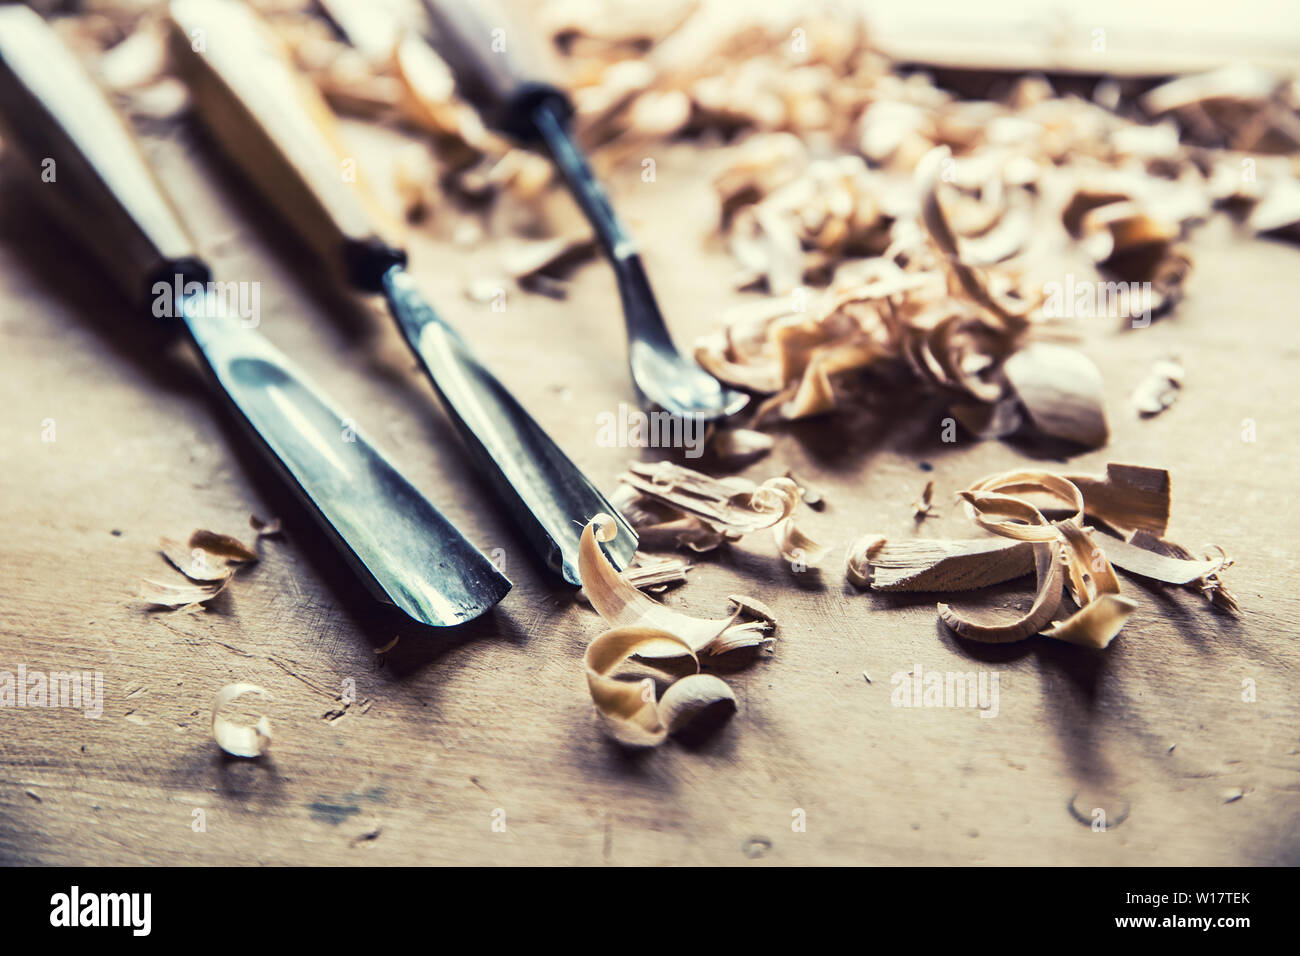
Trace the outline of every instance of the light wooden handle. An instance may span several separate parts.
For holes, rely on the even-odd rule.
[[[494,0],[426,0],[424,4],[436,32],[434,45],[452,70],[460,93],[476,107],[489,125],[524,143],[534,143],[537,139],[532,113],[541,102],[551,102],[562,120],[567,121],[574,112],[569,100],[553,81],[556,67],[541,45],[531,41],[529,28],[516,20]]]
[[[230,0],[175,0],[170,6],[173,57],[189,85],[199,116],[226,152],[290,225],[334,268],[341,269],[349,282],[364,291],[379,291],[382,274],[392,265],[404,263],[404,254],[389,243],[393,230],[360,182],[356,159],[345,154],[337,135],[335,119],[320,92],[293,67],[279,38],[246,5]]]
[[[132,135],[85,69],[38,15],[25,5],[0,7],[0,119],[4,126],[4,138],[40,200],[95,254],[136,305],[151,300],[155,283],[171,283],[177,274],[185,281],[207,281],[207,270],[198,260],[194,245],[148,167]]]

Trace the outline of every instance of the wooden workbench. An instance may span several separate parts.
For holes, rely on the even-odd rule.
[[[0,670],[102,670],[104,715],[96,721],[70,709],[0,710],[0,861],[8,863],[1065,864],[1300,863],[1300,719],[1295,482],[1300,336],[1295,309],[1300,250],[1240,237],[1222,220],[1197,233],[1188,296],[1173,315],[1140,332],[1117,333],[1109,321],[1080,322],[1086,349],[1103,367],[1113,433],[1110,447],[1073,459],[1072,471],[1120,461],[1170,467],[1176,489],[1171,537],[1193,547],[1214,541],[1238,558],[1229,578],[1245,609],[1236,619],[1187,591],[1126,584],[1142,607],[1105,653],[1037,639],[996,649],[959,640],[937,623],[933,598],[862,595],[844,583],[839,554],[857,534],[971,535],[950,495],[981,475],[1034,461],[1022,445],[940,441],[942,409],[900,400],[779,431],[776,451],[743,472],[758,480],[790,469],[826,494],[826,510],[806,513],[806,531],[833,547],[824,569],[795,575],[781,563],[766,532],[697,562],[687,584],[665,596],[671,605],[716,617],[736,591],[761,596],[782,618],[773,650],[724,675],[738,693],[739,713],[705,740],[629,755],[600,734],[583,678],[581,654],[601,622],[540,570],[469,469],[431,391],[385,316],[336,292],[292,244],[275,240],[261,207],[193,134],[182,129],[148,147],[221,278],[262,282],[262,330],[336,397],[466,534],[486,551],[501,548],[515,589],[494,612],[452,633],[403,630],[365,598],[203,384],[192,356],[122,306],[92,264],[47,225],[28,191],[7,181],[0,196]],[[617,297],[610,272],[597,262],[578,271],[566,302],[513,292],[503,313],[462,295],[464,277],[496,273],[496,249],[453,245],[436,216],[412,241],[412,263],[435,301],[582,467],[608,488],[634,450],[597,446],[596,415],[631,400]],[[710,237],[709,184],[698,151],[686,146],[657,149],[657,181],[644,184],[635,158],[610,173],[615,200],[643,241],[659,297],[680,340],[689,343],[743,296],[728,287],[734,264]],[[283,516],[287,529],[205,614],[149,613],[131,598],[141,576],[167,577],[155,542],[202,527],[245,535],[250,514]],[[212,741],[209,705],[217,688],[241,680],[267,687],[275,740],[266,759],[227,758]],[[995,720],[971,710],[892,707],[891,675],[923,670],[998,672],[1001,696]],[[1152,363],[1175,353],[1188,369],[1184,395],[1164,416],[1139,422],[1127,398]],[[933,477],[939,515],[916,527],[910,503]],[[385,142],[350,134],[382,169]],[[1006,605],[1029,599],[1022,587],[1004,589]]]

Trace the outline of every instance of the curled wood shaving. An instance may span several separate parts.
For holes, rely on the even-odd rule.
[[[1007,643],[1022,640],[1046,627],[1059,606],[1065,576],[1063,564],[1058,560],[1055,544],[1043,542],[1032,543],[1037,583],[1037,590],[1033,606],[1024,614],[1009,620],[974,617],[956,612],[946,603],[938,603],[937,608],[940,619],[958,635],[985,643]]]
[[[851,546],[846,561],[846,577],[853,585],[884,590],[963,590],[1009,581],[1033,569],[1036,577],[1036,597],[1029,611],[1014,616],[962,613],[943,602],[938,605],[939,618],[962,637],[989,643],[1014,642],[1034,634],[1095,648],[1106,648],[1139,605],[1122,593],[1115,567],[1158,581],[1195,587],[1225,608],[1239,609],[1235,598],[1223,589],[1221,574],[1231,562],[1221,553],[1199,559],[1141,526],[1163,529],[1168,520],[1169,475],[1158,469],[1111,464],[1105,478],[1072,478],[1044,471],[1024,470],[991,475],[959,494],[974,522],[999,538],[965,541],[936,540],[891,542],[878,535],[865,535]],[[1100,516],[1116,530],[1132,530],[1127,541],[1104,537],[1084,523],[1086,516]],[[1066,509],[1066,517],[1050,521],[1033,500],[1047,500]],[[1054,621],[1068,596],[1078,609]]]
[[[1076,350],[1049,343],[1035,343],[1014,353],[1003,366],[1006,377],[1036,428],[1041,434],[1074,442],[1090,448],[1105,445],[1109,435],[1104,409],[1103,383],[1101,373],[1090,359]]]
[[[167,66],[165,34],[158,24],[146,22],[142,24],[122,41],[111,48],[99,58],[96,69],[99,78],[108,89],[119,92],[126,91],[144,86],[158,79]]]
[[[807,567],[813,567],[820,563],[829,552],[829,548],[817,543],[796,526],[793,518],[785,518],[772,528],[773,537],[782,558],[787,562]]]
[[[734,541],[751,532],[772,528],[773,539],[784,561],[808,567],[821,563],[828,551],[799,529],[792,515],[800,501],[801,489],[790,477],[774,477],[760,484],[738,477],[717,479],[666,461],[655,464],[632,463],[621,480],[639,496],[625,503],[624,513],[637,531],[643,546],[683,546],[698,551],[712,550],[724,541]]]
[[[1141,106],[1152,116],[1173,115],[1180,121],[1185,137],[1200,144],[1264,153],[1294,153],[1300,146],[1300,124],[1297,120],[1295,87],[1288,79],[1247,63],[1239,63],[1206,73],[1178,78],[1148,92],[1140,101]]]
[[[767,605],[755,598],[741,595],[730,595],[727,600],[735,605],[740,613],[754,617],[773,626],[777,623],[776,617]]]
[[[150,579],[144,579],[139,583],[138,596],[149,606],[186,610],[196,609],[222,592],[231,579],[229,575],[218,580],[208,583],[176,583],[160,582]]]
[[[1289,237],[1293,239],[1300,236],[1300,180],[1282,177],[1268,187],[1268,191],[1251,211],[1247,224],[1249,228],[1257,234]],[[1242,178],[1240,168],[1232,169],[1231,181],[1234,190],[1238,188]]]
[[[626,582],[639,589],[660,593],[672,585],[684,582],[687,574],[691,569],[691,565],[682,558],[664,557],[640,556],[632,566],[621,572],[621,576]],[[580,588],[575,595],[575,599],[590,603],[584,590]]]
[[[665,461],[654,464],[632,463],[621,479],[644,498],[674,510],[678,515],[695,519],[711,530],[726,535],[740,535],[772,527],[790,516],[800,500],[798,487],[790,478],[778,477],[769,479],[760,485],[739,477],[715,479],[696,471]]]
[[[1136,318],[1149,308],[1151,313],[1163,312],[1181,296],[1184,280],[1192,264],[1190,254],[1176,242],[1181,232],[1172,224],[1158,220],[1135,202],[1117,202],[1100,206],[1084,215],[1082,223],[1083,243],[1103,272],[1127,283],[1150,283],[1151,302],[1136,304],[1134,295],[1128,297],[1128,314],[1120,318]]]
[[[268,717],[262,716],[251,726],[237,724],[222,716],[222,711],[236,699],[247,694],[269,699],[270,694],[260,687],[250,683],[237,683],[223,686],[215,695],[212,705],[212,731],[214,739],[225,752],[238,757],[259,757],[271,743],[271,727]]]
[[[649,629],[673,634],[677,643],[667,642],[656,645],[650,642],[640,643],[637,655],[644,657],[669,657],[681,655],[681,645],[693,653],[716,653],[715,647],[724,646],[733,650],[737,645],[737,632],[746,635],[741,640],[745,647],[763,644],[766,639],[752,632],[737,631],[723,641],[723,637],[735,624],[735,616],[722,619],[700,619],[669,608],[644,594],[622,577],[608,559],[597,542],[612,542],[618,527],[608,515],[597,515],[585,528],[580,541],[579,572],[583,589],[592,607],[610,627]]]
[[[870,587],[872,583],[871,562],[888,543],[884,537],[873,535],[865,535],[851,544],[846,554],[846,577],[854,585],[861,588]]]
[[[698,659],[689,644],[671,632],[644,626],[621,626],[605,631],[588,646],[584,659],[588,686],[598,717],[609,734],[622,744],[635,747],[652,747],[661,744],[669,734],[682,730],[708,711],[734,712],[736,705],[734,692],[717,677],[696,672],[677,680],[656,700],[654,682],[649,678],[636,682],[618,679],[609,675],[633,656],[684,656],[689,658],[698,670]],[[673,649],[674,653],[663,655],[663,648]]]

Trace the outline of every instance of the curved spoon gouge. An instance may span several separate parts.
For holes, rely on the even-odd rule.
[[[633,384],[643,404],[657,406],[678,417],[705,422],[722,420],[739,412],[749,403],[749,396],[724,385],[675,345],[653,291],[638,246],[617,217],[607,195],[569,129],[575,109],[566,94],[546,78],[551,71],[542,49],[530,43],[527,28],[507,24],[510,18],[491,0],[425,0],[424,4],[437,33],[434,44],[454,74],[458,91],[476,107],[487,124],[525,145],[543,147],[553,161],[574,200],[592,226],[617,280],[629,345],[628,362]]]

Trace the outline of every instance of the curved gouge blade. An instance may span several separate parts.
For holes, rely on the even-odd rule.
[[[492,373],[479,363],[460,336],[433,311],[409,273],[395,265],[383,277],[383,293],[407,340],[425,368],[473,458],[532,545],[549,567],[571,584],[579,586],[578,553],[582,529],[591,518],[603,512],[613,516],[621,532],[606,551],[619,570],[629,567],[639,539],[624,517],[561,450]]]
[[[472,620],[499,602],[511,588],[510,582],[362,434],[268,340],[227,315],[221,297],[211,293],[184,299],[182,317],[216,379],[256,435],[289,477],[377,598],[395,605],[415,620],[429,626],[449,626]]]

